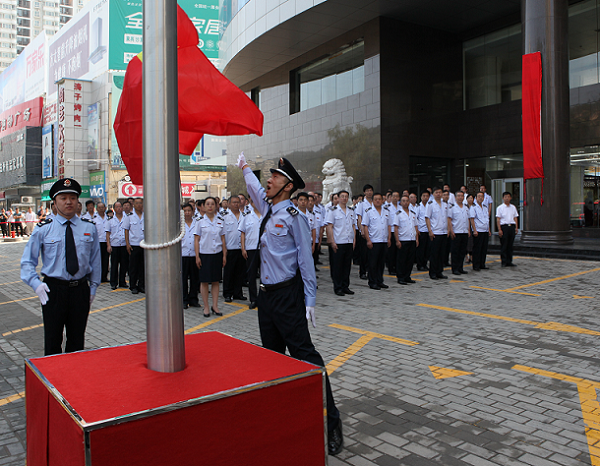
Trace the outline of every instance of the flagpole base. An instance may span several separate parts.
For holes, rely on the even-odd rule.
[[[536,246],[561,245],[569,245],[574,243],[571,229],[566,231],[521,231],[521,244],[525,245]]]

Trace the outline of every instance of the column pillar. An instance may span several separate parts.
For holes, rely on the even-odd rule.
[[[522,0],[523,54],[541,51],[542,67],[542,100],[541,107],[542,155],[545,177],[543,185],[543,205],[540,205],[540,194],[542,190],[542,179],[526,180],[526,202],[521,243],[535,245],[568,244],[573,242],[570,226],[570,126],[568,40],[568,0]]]

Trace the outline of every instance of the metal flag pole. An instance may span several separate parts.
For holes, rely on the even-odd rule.
[[[177,2],[168,0],[148,0],[143,2],[143,162],[145,196],[145,244],[151,246],[145,250],[146,305],[147,323],[147,360],[149,369],[161,372],[176,372],[185,369],[185,356],[181,272],[181,246],[179,242],[166,247],[161,247],[178,237],[180,230],[180,183],[178,157],[178,97],[177,38]]]

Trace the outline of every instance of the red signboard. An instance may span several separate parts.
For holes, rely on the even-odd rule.
[[[57,121],[57,105],[55,101],[54,103],[47,105],[43,110],[43,119],[42,126],[53,123]]]
[[[0,137],[2,137],[25,128],[26,127],[37,126],[41,126],[42,118],[43,100],[42,96],[34,99],[14,106],[0,114]]]
[[[143,197],[143,186],[130,183],[120,183],[119,188],[119,198],[130,198]],[[181,182],[181,192],[183,197],[191,197],[195,191],[196,182]]]

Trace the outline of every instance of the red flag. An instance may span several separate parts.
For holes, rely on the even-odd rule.
[[[202,136],[206,133],[220,136],[254,134],[262,136],[263,114],[243,92],[220,73],[201,51],[198,47],[198,35],[195,27],[184,11],[178,5],[178,89],[179,131],[179,152],[186,155],[192,154]],[[113,126],[123,161],[134,184],[143,184],[142,142],[142,67],[143,55],[141,52],[129,62],[124,80],[122,93]]]
[[[542,159],[541,134],[541,110],[542,76],[541,53],[537,52],[523,55],[522,78],[522,119],[523,141],[523,155],[524,179],[542,178],[542,192],[543,186],[544,173]]]

